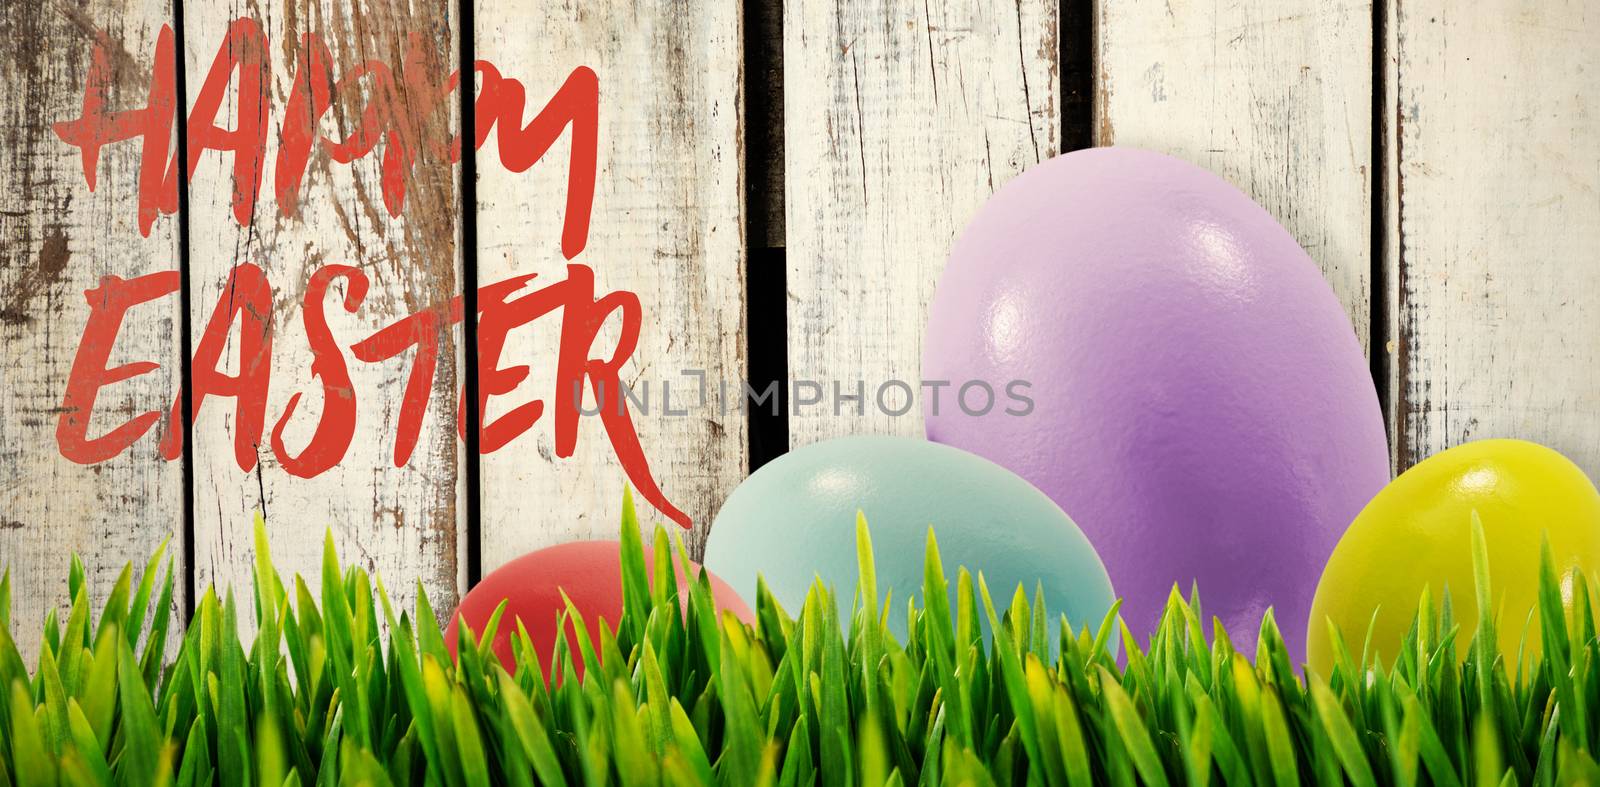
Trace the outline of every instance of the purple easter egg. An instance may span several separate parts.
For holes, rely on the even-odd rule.
[[[955,246],[932,303],[924,345],[923,379],[953,381],[942,401],[924,396],[927,437],[986,457],[1034,483],[1068,513],[1095,545],[1124,601],[1123,616],[1141,637],[1151,633],[1172,588],[1198,585],[1205,615],[1219,618],[1238,647],[1253,648],[1263,615],[1270,606],[1291,654],[1304,653],[1305,625],[1319,575],[1342,532],[1389,478],[1388,453],[1380,409],[1366,360],[1347,316],[1312,260],[1267,212],[1224,180],[1187,162],[1141,149],[1104,148],[1070,153],[1034,167],[999,190],[974,218]],[[973,379],[1023,396],[1004,397],[985,412],[981,388],[972,388],[965,408],[954,394]]]

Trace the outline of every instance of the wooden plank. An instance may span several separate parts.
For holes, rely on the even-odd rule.
[[[1370,1],[1256,0],[1223,4],[1193,0],[1170,0],[1159,3],[1102,3],[1097,30],[1098,51],[1096,144],[1142,147],[1169,153],[1206,167],[1242,189],[1275,216],[1318,263],[1348,314],[1365,349],[1370,331],[1371,269],[1371,209],[1372,7]]]
[[[695,555],[719,503],[746,472],[746,415],[722,410],[716,400],[720,381],[735,395],[744,373],[741,52],[739,4],[723,2],[696,5],[693,12],[661,2],[610,2],[601,13],[580,4],[554,4],[537,0],[479,0],[474,10],[477,56],[527,88],[526,124],[583,65],[599,80],[597,185],[586,244],[570,261],[594,271],[595,296],[624,291],[637,294],[643,318],[636,348],[620,373],[637,393],[651,392],[650,411],[631,405],[640,445],[667,500],[692,518],[696,526],[686,539]],[[551,423],[557,416],[555,369],[560,328],[554,314],[509,333],[500,366],[529,365],[532,372],[513,390],[490,400],[483,416],[487,423],[536,398],[545,402],[544,414],[527,432],[482,459],[482,557],[485,572],[529,549],[574,539],[615,538],[625,474],[598,417],[580,418],[574,454],[563,458]],[[530,289],[570,280],[563,238],[574,132],[570,127],[539,161],[520,174],[503,165],[498,128],[478,153],[478,281],[485,285],[517,275],[538,274]],[[591,346],[588,358],[609,359],[618,342],[620,321],[614,314]],[[680,371],[703,370],[713,401],[699,407],[697,381]],[[632,479],[646,528],[666,514],[644,504],[640,482]],[[671,386],[673,409],[687,414],[669,415],[662,386]],[[594,410],[593,391],[585,393],[585,408]]]
[[[1592,263],[1600,241],[1600,85],[1592,76],[1600,70],[1600,12],[1583,0],[1536,3],[1488,0],[1463,7],[1441,0],[1390,3],[1390,46],[1395,58],[1389,81],[1393,212],[1388,259],[1396,293],[1397,346],[1393,403],[1397,462],[1403,468],[1452,445],[1483,437],[1519,437],[1545,443],[1571,457],[1593,477],[1600,473],[1600,272]]]
[[[177,222],[172,216],[155,222],[148,237],[140,236],[137,214],[140,144],[133,141],[105,146],[98,159],[96,191],[89,191],[78,150],[65,143],[51,127],[80,117],[97,41],[106,42],[104,99],[110,112],[145,107],[157,38],[173,12],[167,0],[97,0],[81,3],[0,3],[0,39],[10,42],[0,54],[0,165],[7,184],[0,192],[0,380],[0,560],[12,573],[14,632],[29,659],[36,650],[46,609],[67,604],[68,555],[75,550],[84,558],[93,603],[103,603],[125,561],[141,565],[163,539],[172,538],[178,611],[184,603],[182,465],[160,460],[155,445],[169,424],[157,423],[125,451],[88,466],[66,459],[56,443],[57,424],[66,417],[64,392],[91,311],[84,292],[99,285],[102,276],[133,278],[176,268]],[[104,388],[88,418],[87,438],[96,438],[145,412],[164,413],[179,391],[178,298],[174,295],[132,308],[114,342],[91,342],[89,349],[109,350],[108,367],[147,360],[161,367]]]
[[[877,387],[896,379],[917,386],[926,310],[953,240],[982,202],[1009,178],[1058,152],[1060,136],[1057,2],[996,3],[961,0],[932,4],[874,0],[841,4],[826,0],[788,0],[785,7],[786,231],[790,375],[801,389],[807,380],[821,384],[821,403],[802,406],[816,391],[798,390],[791,408],[791,446],[856,432],[922,435],[920,407],[896,418],[883,411],[902,408],[891,387],[886,409],[875,406]],[[864,402],[846,401],[836,414],[834,384],[845,397],[864,391]]]
[[[450,609],[463,582],[462,452],[456,435],[461,327],[423,333],[443,343],[414,452],[403,467],[395,467],[397,435],[404,433],[403,395],[416,351],[371,364],[355,360],[349,347],[383,327],[460,293],[461,263],[457,248],[459,202],[456,171],[428,142],[447,139],[456,126],[458,101],[415,82],[402,65],[411,57],[421,82],[440,83],[456,68],[457,34],[453,3],[368,0],[355,6],[335,0],[289,0],[262,16],[255,3],[190,3],[184,8],[188,103],[194,109],[220,51],[246,59],[240,74],[262,73],[248,58],[265,57],[267,107],[261,195],[254,213],[236,221],[234,154],[202,153],[190,189],[192,336],[198,354],[216,303],[244,303],[244,314],[229,327],[222,365],[235,375],[249,349],[241,326],[258,327],[262,310],[246,287],[229,280],[237,263],[259,264],[270,278],[271,382],[263,433],[257,438],[235,413],[236,399],[218,396],[205,400],[194,418],[194,511],[197,584],[249,588],[253,513],[263,510],[279,570],[318,576],[324,531],[330,527],[342,559],[386,576],[389,590],[407,607],[420,579],[437,609]],[[325,146],[313,143],[295,210],[285,215],[275,187],[284,157],[282,137],[297,69],[312,67],[316,49],[302,38],[309,32],[325,40],[336,97],[310,133],[342,141],[352,135],[369,103],[406,128],[418,160],[405,172],[403,209],[391,216],[392,185],[385,183],[381,158],[397,143],[393,134],[379,141],[373,151],[347,165],[336,160]],[[340,278],[321,300],[332,336],[349,374],[357,412],[352,443],[335,466],[307,479],[290,473],[269,438],[292,397],[302,397],[282,436],[286,456],[298,457],[313,438],[328,400],[315,376],[302,303],[315,270],[333,264],[357,266],[369,280],[369,289],[353,313],[341,308],[352,284]],[[245,97],[242,78],[233,77],[216,125],[232,129],[258,104]],[[240,18],[256,19],[269,45],[254,53],[247,37],[225,46],[231,23]],[[386,89],[378,70],[342,83],[368,61],[379,61],[393,73]],[[206,364],[195,363],[196,388],[202,388]],[[241,452],[235,449],[238,431],[247,435]],[[202,140],[191,133],[191,157]]]

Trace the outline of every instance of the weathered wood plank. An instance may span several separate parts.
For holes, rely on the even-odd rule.
[[[788,0],[785,6],[786,238],[788,267],[790,376],[822,384],[821,403],[802,406],[814,392],[800,391],[791,409],[791,446],[852,433],[923,434],[919,406],[896,418],[883,411],[903,407],[891,387],[885,409],[875,403],[878,387],[895,379],[917,386],[926,310],[954,238],[983,201],[1009,178],[1059,151],[1058,3],[1030,0],[1013,4],[958,0],[931,4],[870,1],[839,4],[826,0]],[[850,400],[835,414],[834,384],[844,396],[864,392],[862,407]]]
[[[1388,93],[1393,206],[1387,260],[1395,291],[1397,346],[1392,406],[1397,464],[1403,468],[1445,448],[1477,438],[1518,436],[1560,449],[1593,476],[1600,474],[1600,270],[1594,263],[1600,241],[1600,84],[1593,76],[1600,71],[1600,9],[1583,0],[1530,3],[1490,0],[1462,7],[1444,0],[1410,0],[1390,4],[1390,46],[1395,58]]]
[[[400,0],[289,0],[264,6],[254,2],[192,3],[185,6],[188,106],[194,107],[220,49],[249,58],[248,45],[223,46],[233,19],[254,18],[267,36],[265,83],[268,106],[263,183],[255,211],[242,225],[233,214],[234,155],[209,152],[200,156],[190,189],[192,335],[197,351],[218,300],[246,303],[244,314],[230,327],[222,363],[236,375],[246,346],[241,328],[267,318],[249,299],[248,288],[230,284],[230,270],[238,263],[258,264],[270,278],[271,384],[263,433],[243,447],[248,469],[241,469],[235,441],[240,425],[233,398],[212,397],[201,404],[194,426],[196,584],[249,588],[253,512],[263,510],[279,570],[318,574],[324,531],[330,527],[342,558],[385,575],[390,590],[406,605],[419,579],[439,609],[450,609],[463,582],[462,454],[456,434],[461,326],[428,333],[429,342],[441,333],[438,363],[414,452],[404,467],[396,467],[396,436],[402,432],[402,399],[416,350],[373,364],[354,359],[350,346],[407,315],[453,298],[461,289],[456,169],[427,142],[447,139],[457,126],[458,102],[445,95],[433,111],[423,111],[436,96],[405,73],[408,56],[423,82],[439,84],[456,68],[457,34],[454,3]],[[312,67],[316,51],[302,37],[311,32],[326,41],[332,79],[342,82],[368,61],[379,61],[393,73],[386,86],[372,70],[344,85],[311,133],[341,141],[353,135],[368,104],[381,108],[380,116],[408,123],[416,162],[405,170],[403,210],[391,216],[381,159],[397,143],[393,135],[376,142],[375,150],[345,166],[314,142],[295,210],[286,216],[274,189],[284,149],[280,136],[298,69]],[[321,304],[348,371],[357,409],[353,441],[337,465],[310,478],[294,476],[277,454],[269,438],[292,397],[301,398],[281,437],[288,456],[299,456],[312,439],[328,401],[314,373],[303,302],[314,270],[332,264],[354,266],[367,276],[371,286],[352,313],[345,310],[349,279],[334,280]],[[217,126],[236,129],[241,80],[234,76]]]
[[[1098,18],[1097,144],[1142,147],[1169,153],[1202,165],[1238,186],[1274,215],[1318,263],[1349,315],[1364,349],[1370,332],[1371,268],[1371,209],[1372,5],[1369,1],[1326,3],[1319,0],[1259,0],[1222,4],[1192,0],[1169,0],[1163,3],[1104,3]]]
[[[29,659],[36,650],[45,610],[67,603],[68,555],[76,550],[85,560],[92,603],[103,603],[125,562],[140,564],[169,536],[178,585],[183,585],[183,489],[181,464],[160,460],[155,446],[170,424],[157,422],[126,451],[98,463],[82,465],[63,457],[55,438],[69,375],[91,310],[84,294],[106,276],[130,278],[176,269],[177,222],[171,217],[155,222],[149,237],[141,237],[136,220],[140,143],[110,144],[99,155],[96,192],[88,189],[80,156],[51,127],[80,117],[97,39],[107,43],[107,110],[132,110],[145,106],[156,41],[173,14],[167,0],[98,0],[84,3],[0,3],[0,39],[9,42],[0,55],[0,213],[0,521],[0,560],[12,573],[14,632]],[[110,349],[108,367],[148,360],[160,367],[103,389],[89,417],[87,437],[96,438],[143,413],[164,413],[179,391],[178,298],[174,295],[132,308]],[[181,611],[187,588],[176,588],[175,606]]]
[[[643,317],[637,347],[620,374],[640,394],[650,391],[649,411],[631,405],[640,443],[664,495],[696,522],[686,541],[696,555],[719,502],[744,475],[747,459],[745,414],[717,405],[718,382],[726,381],[735,396],[745,368],[744,347],[740,19],[738,3],[720,2],[687,7],[648,1],[607,3],[602,12],[580,3],[562,4],[533,0],[480,0],[475,7],[477,57],[526,85],[528,105],[522,121],[529,122],[580,65],[593,70],[599,85],[598,173],[587,246],[570,261],[594,271],[595,298],[616,290],[637,293]],[[482,459],[482,553],[485,572],[527,550],[572,539],[615,538],[623,484],[627,480],[598,417],[581,417],[574,454],[563,459],[554,435],[557,348],[560,329],[556,314],[510,332],[500,366],[529,365],[532,372],[513,391],[489,400],[486,423],[535,398],[545,402],[543,415],[525,434]],[[501,166],[498,130],[478,153],[478,283],[537,273],[530,289],[569,279],[562,241],[573,133],[570,127],[540,161],[521,174]],[[613,314],[591,347],[590,358],[609,359],[617,345],[619,319]],[[703,370],[713,400],[700,407],[698,382],[680,371]],[[666,518],[640,501],[646,528]],[[668,415],[662,386],[671,385],[672,409],[688,413]],[[584,406],[593,412],[595,398],[587,391]]]

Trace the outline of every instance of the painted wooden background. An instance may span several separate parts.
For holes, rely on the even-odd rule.
[[[84,555],[94,594],[107,593],[120,567],[170,538],[183,606],[204,586],[246,577],[251,512],[263,511],[282,568],[313,572],[326,528],[346,557],[384,574],[403,597],[418,580],[444,609],[480,573],[527,549],[562,540],[612,535],[624,477],[596,425],[586,422],[574,457],[557,458],[548,427],[481,458],[455,437],[459,408],[472,322],[447,328],[416,457],[402,469],[389,456],[406,359],[350,368],[364,399],[354,447],[338,468],[311,480],[290,476],[263,445],[250,472],[238,469],[230,402],[202,404],[181,459],[161,461],[157,444],[178,426],[165,418],[127,454],[87,467],[54,450],[62,389],[87,312],[84,293],[104,277],[181,269],[185,295],[145,305],[118,340],[112,362],[153,358],[161,368],[108,390],[97,406],[96,425],[167,408],[189,389],[182,371],[235,264],[253,261],[273,280],[273,312],[296,309],[313,268],[333,262],[360,267],[372,284],[358,312],[329,311],[339,336],[362,336],[397,317],[518,272],[561,277],[560,229],[567,140],[525,173],[500,167],[492,139],[466,167],[419,162],[400,218],[384,211],[376,156],[345,168],[314,157],[295,218],[279,216],[268,186],[260,209],[241,225],[230,216],[231,159],[213,152],[201,157],[178,214],[159,218],[147,239],[134,226],[137,146],[107,147],[91,194],[76,154],[51,129],[78,113],[95,40],[111,41],[109,103],[141,106],[162,25],[175,26],[186,102],[192,105],[233,18],[255,17],[268,35],[266,90],[281,106],[306,32],[326,37],[336,74],[372,58],[398,64],[415,51],[433,68],[453,70],[465,55],[487,60],[527,85],[531,116],[576,65],[593,67],[601,83],[601,129],[593,231],[579,262],[595,271],[597,289],[639,292],[647,318],[624,379],[692,388],[695,369],[712,381],[822,381],[823,404],[780,414],[698,411],[684,418],[637,418],[658,482],[696,522],[688,542],[698,550],[719,500],[753,468],[790,446],[855,432],[921,433],[920,420],[832,407],[835,381],[847,395],[890,379],[917,380],[923,317],[950,242],[977,207],[1009,178],[1051,155],[1090,145],[1132,145],[1172,152],[1215,170],[1263,203],[1317,260],[1365,344],[1387,413],[1397,470],[1465,439],[1502,435],[1546,441],[1600,476],[1600,54],[1600,15],[1587,0],[1446,0],[1165,2],[906,0],[562,3],[537,0],[266,0],[63,0],[0,4],[0,38],[32,43],[0,51],[0,561],[9,566],[20,621],[64,602],[67,552]],[[284,440],[303,445],[324,405],[298,318],[275,321],[269,420],[302,395]],[[549,389],[555,327],[511,338],[506,351],[535,366],[519,391]],[[464,125],[459,104],[447,104],[426,121],[452,133]],[[354,118],[334,111],[321,130],[348,135]]]

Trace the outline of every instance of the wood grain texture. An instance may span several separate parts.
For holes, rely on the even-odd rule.
[[[926,310],[954,238],[983,201],[1009,178],[1058,152],[1060,136],[1057,3],[1038,0],[1004,3],[959,0],[923,3],[787,0],[784,17],[786,222],[789,370],[795,381],[819,381],[823,390],[820,404],[791,407],[790,436],[793,447],[844,434],[923,434],[919,406],[898,417],[885,413],[905,406],[892,387],[882,409],[875,403],[879,387],[895,379],[917,386]],[[846,401],[836,414],[834,384],[847,397],[862,389],[865,402]]]
[[[1562,451],[1595,477],[1600,471],[1600,269],[1593,264],[1600,239],[1600,71],[1600,9],[1583,0],[1532,3],[1492,0],[1463,6],[1441,0],[1391,2],[1390,114],[1393,210],[1389,255],[1397,335],[1393,410],[1397,462],[1401,469],[1445,448],[1478,438],[1515,437],[1541,442]]]
[[[400,603],[407,608],[419,580],[437,609],[452,609],[463,581],[462,451],[456,434],[461,326],[443,331],[438,366],[416,450],[405,467],[395,467],[395,440],[402,398],[414,351],[372,365],[353,358],[348,347],[396,320],[459,294],[461,283],[456,169],[419,144],[417,161],[406,175],[403,212],[392,217],[384,201],[380,160],[390,139],[350,165],[340,164],[320,145],[313,148],[295,215],[284,216],[273,191],[280,130],[297,65],[311,56],[301,36],[313,32],[327,41],[335,80],[371,59],[387,64],[396,77],[390,91],[366,77],[322,118],[315,132],[337,140],[350,136],[366,103],[376,97],[390,114],[411,112],[426,98],[400,80],[402,65],[414,39],[424,72],[441,81],[456,68],[457,34],[454,3],[399,0],[190,3],[184,7],[188,100],[192,107],[233,19],[256,19],[268,35],[268,118],[264,181],[258,207],[245,225],[236,222],[232,207],[233,156],[208,151],[200,159],[190,189],[192,336],[197,346],[219,298],[239,296],[229,289],[229,270],[240,262],[260,265],[271,279],[272,380],[265,433],[254,447],[258,464],[247,472],[236,463],[234,399],[211,398],[196,415],[194,430],[194,517],[197,584],[249,588],[252,556],[252,515],[262,510],[279,570],[318,576],[324,532],[331,529],[342,560],[381,573]],[[324,301],[328,323],[349,368],[358,409],[353,443],[338,465],[312,478],[292,477],[276,457],[267,438],[293,395],[303,395],[282,438],[289,452],[299,452],[310,440],[325,406],[320,380],[313,377],[302,300],[314,270],[332,264],[356,266],[370,279],[370,289],[354,314],[340,308],[348,284],[336,281]],[[458,102],[449,98],[418,122],[422,138],[446,138],[457,126]],[[237,373],[242,353],[239,324],[233,325],[223,358],[230,373]],[[218,125],[229,129],[238,99],[234,84]],[[242,320],[262,320],[252,309]]]
[[[105,96],[110,110],[143,108],[159,29],[172,20],[167,0],[97,0],[83,3],[0,3],[0,100],[0,301],[0,559],[13,575],[13,631],[28,659],[36,652],[45,610],[67,603],[68,556],[75,551],[84,558],[92,603],[99,608],[126,562],[142,565],[163,539],[172,538],[179,618],[184,598],[182,465],[159,458],[155,446],[169,424],[161,421],[125,452],[93,466],[63,459],[55,435],[69,373],[91,310],[84,294],[106,276],[130,278],[177,268],[177,221],[170,217],[156,222],[149,237],[141,237],[136,218],[139,142],[104,147],[99,161],[97,191],[89,192],[79,155],[52,131],[52,124],[79,117],[96,39],[107,41],[111,76]],[[95,405],[88,434],[91,439],[142,413],[166,411],[179,391],[178,299],[175,295],[131,309],[111,352],[109,365],[153,360],[161,368],[105,388]]]
[[[1371,303],[1372,7],[1368,1],[1254,0],[1222,4],[1190,0],[1102,4],[1097,27],[1098,56],[1096,144],[1133,146],[1163,151],[1203,166],[1238,186],[1276,217],[1319,265],[1348,314],[1364,349],[1369,343]]]
[[[716,399],[719,380],[736,392],[744,373],[744,265],[740,14],[737,2],[701,3],[689,8],[650,1],[593,4],[541,0],[480,0],[475,7],[477,57],[526,84],[529,121],[579,65],[593,69],[599,82],[599,141],[597,186],[587,247],[571,261],[594,270],[596,294],[627,290],[638,295],[644,319],[636,350],[620,375],[639,394],[648,386],[651,410],[631,406],[640,441],[664,494],[696,522],[685,541],[696,556],[721,499],[743,478],[747,462],[746,417],[738,411],[723,412]],[[513,442],[482,458],[482,561],[485,572],[525,551],[567,540],[616,537],[625,476],[597,416],[581,418],[575,454],[558,457],[551,423],[554,407],[548,405],[539,422]],[[478,277],[480,284],[536,273],[532,288],[568,279],[561,243],[571,135],[569,129],[538,163],[520,174],[502,167],[494,134],[478,154]],[[502,365],[527,364],[532,372],[513,392],[489,401],[486,422],[531,399],[552,400],[559,328],[554,314],[510,333]],[[591,358],[610,358],[618,340],[614,318],[591,346]],[[681,375],[684,369],[703,370],[713,401],[701,408],[697,380]],[[644,527],[665,520],[639,500]],[[671,385],[672,408],[688,414],[667,415],[662,386]],[[586,392],[584,406],[593,411],[593,395]]]

